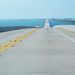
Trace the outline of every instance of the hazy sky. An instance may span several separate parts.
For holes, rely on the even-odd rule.
[[[75,18],[75,0],[0,0],[0,19],[34,19],[49,18]]]

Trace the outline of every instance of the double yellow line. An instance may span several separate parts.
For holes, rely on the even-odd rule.
[[[39,27],[38,29],[36,29],[30,32],[19,37],[13,40],[6,44],[2,46],[0,46],[0,53],[12,46],[23,39],[36,31],[40,29]]]

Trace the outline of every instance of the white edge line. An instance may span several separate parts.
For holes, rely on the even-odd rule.
[[[65,34],[60,31],[56,29],[54,30],[56,30],[60,33],[68,38],[72,41],[75,42],[75,40]]]

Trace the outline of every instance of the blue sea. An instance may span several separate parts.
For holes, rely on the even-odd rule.
[[[75,25],[75,23],[65,22],[52,20],[49,20],[50,26],[51,27],[53,27],[59,25]]]
[[[29,26],[36,27],[36,25],[41,25],[41,27],[43,27],[46,21],[45,19],[30,19],[32,20],[26,19],[17,19],[19,20],[15,19],[17,20],[14,19],[12,20],[0,20],[0,27],[4,27],[15,26]]]

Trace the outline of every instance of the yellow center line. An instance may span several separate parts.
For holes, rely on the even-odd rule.
[[[36,29],[32,31],[21,36],[11,41],[4,45],[0,47],[0,53],[12,46],[23,39],[36,31],[40,29],[39,27],[38,29]]]

